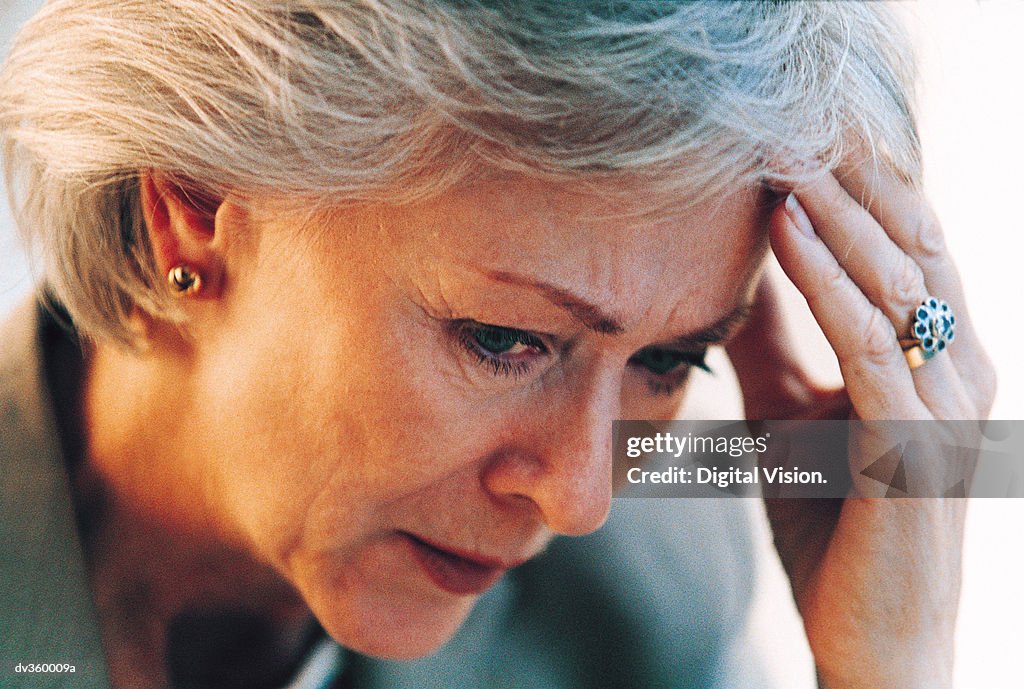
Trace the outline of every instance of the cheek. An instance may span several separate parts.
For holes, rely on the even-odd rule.
[[[253,339],[267,344],[261,347],[231,348],[220,365],[209,367],[216,386],[209,445],[220,485],[218,489],[230,518],[248,537],[265,558],[279,561],[282,551],[301,540],[309,509],[330,484],[339,467],[360,454],[345,451],[338,439],[345,438],[353,445],[360,445],[362,430],[353,420],[344,381],[338,379],[337,365],[317,345],[316,338],[286,338],[266,331]],[[353,473],[360,468],[353,462]]]
[[[214,377],[218,382],[219,436],[219,473],[232,520],[241,527],[264,557],[283,567],[294,552],[344,549],[388,530],[395,514],[408,512],[412,505],[427,513],[440,507],[431,503],[432,487],[458,475],[463,491],[478,490],[479,483],[470,478],[475,461],[485,452],[485,417],[440,369],[439,358],[452,356],[422,327],[407,321],[397,306],[372,313],[352,311],[298,337],[286,334],[291,324],[281,323],[248,339],[269,345],[225,358]]]

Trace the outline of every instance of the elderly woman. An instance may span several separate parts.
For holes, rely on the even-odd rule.
[[[45,265],[39,302],[5,325],[1,375],[3,686],[161,687],[492,686],[509,687],[768,686],[746,627],[753,563],[746,501],[628,501],[610,515],[612,419],[672,419],[709,346],[728,343],[750,418],[985,418],[993,394],[992,372],[971,328],[953,262],[919,190],[920,159],[910,99],[913,75],[907,48],[887,8],[872,3],[320,0],[53,0],[22,30],[2,71],[0,110],[4,159],[19,227]],[[768,511],[822,685],[833,689],[949,686],[964,501],[871,500],[855,491],[844,501],[785,502]],[[820,390],[797,368],[763,264],[770,247],[805,298],[842,364],[844,390]],[[913,313],[930,294],[948,301],[958,316],[956,345],[937,355],[953,333],[913,334]],[[55,663],[58,674],[25,674],[28,663]]]

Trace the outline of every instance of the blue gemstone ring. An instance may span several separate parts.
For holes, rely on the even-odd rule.
[[[915,311],[911,338],[901,338],[900,343],[911,368],[916,368],[947,348],[955,339],[955,317],[947,302],[933,297],[927,297]]]

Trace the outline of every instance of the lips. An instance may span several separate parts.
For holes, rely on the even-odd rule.
[[[432,543],[405,532],[405,539],[409,544],[414,558],[427,576],[438,588],[455,595],[479,595],[492,586],[509,568],[522,564],[523,560],[505,560],[480,555]]]

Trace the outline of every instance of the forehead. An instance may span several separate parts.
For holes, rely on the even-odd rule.
[[[388,214],[393,229],[406,238],[447,242],[452,248],[481,250],[490,245],[496,249],[508,247],[500,243],[528,239],[543,246],[579,242],[579,248],[642,249],[648,246],[671,244],[680,249],[689,245],[728,244],[755,236],[763,227],[771,201],[761,187],[739,187],[700,202],[688,203],[645,188],[642,181],[623,178],[597,186],[513,176],[456,187],[428,201],[393,208]]]
[[[388,243],[407,246],[404,255],[426,269],[498,274],[505,273],[525,274],[537,280],[582,294],[591,302],[616,305],[618,311],[637,313],[655,301],[664,306],[686,299],[698,300],[711,310],[727,311],[740,302],[767,246],[766,221],[771,202],[758,188],[740,188],[697,204],[685,205],[652,197],[641,185],[623,181],[615,188],[588,187],[513,176],[460,188],[426,202],[389,210],[382,222],[389,234]]]

